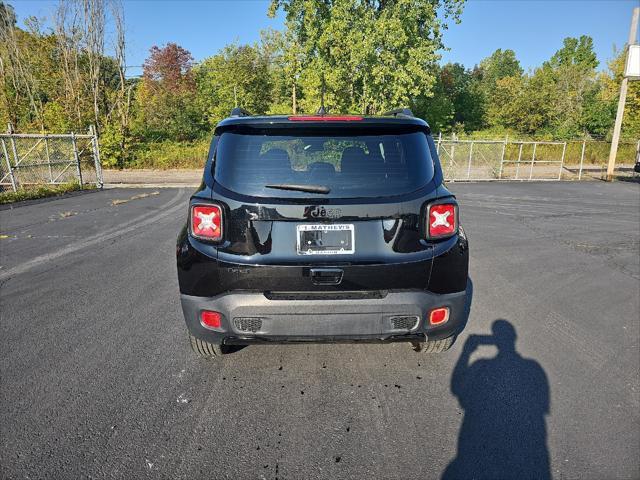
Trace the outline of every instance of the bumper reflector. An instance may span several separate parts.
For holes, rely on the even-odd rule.
[[[449,307],[442,307],[431,310],[429,314],[429,323],[432,325],[439,325],[447,322],[449,318]]]
[[[203,310],[200,315],[200,320],[203,327],[210,329],[221,329],[221,320],[222,316],[219,312]]]

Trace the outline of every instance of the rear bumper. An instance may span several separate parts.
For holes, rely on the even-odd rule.
[[[399,291],[379,292],[362,299],[362,292],[354,298],[296,298],[295,294],[288,298],[278,297],[274,300],[261,293],[229,293],[213,297],[180,296],[186,323],[191,334],[205,341],[220,344],[283,343],[298,342],[351,342],[420,341],[441,339],[457,334],[464,328],[469,314],[470,298],[468,286],[466,291],[446,294],[437,294],[426,291]],[[201,310],[212,310],[222,313],[221,329],[212,330],[204,327],[200,322]],[[450,318],[444,325],[430,326],[426,317],[431,309],[444,306],[450,308]]]

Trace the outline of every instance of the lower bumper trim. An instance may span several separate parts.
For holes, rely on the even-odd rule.
[[[466,291],[444,294],[420,290],[400,291],[388,291],[384,298],[279,300],[273,300],[258,292],[232,292],[214,297],[197,297],[181,294],[181,302],[187,327],[193,336],[212,343],[233,345],[255,343],[294,343],[325,342],[336,343],[414,341],[439,340],[455,335],[464,328],[469,314],[471,291],[470,282]],[[200,325],[199,318],[201,310],[210,310],[222,313],[222,331],[207,330]],[[447,307],[451,310],[449,320],[444,324],[435,326],[428,324],[428,311],[439,307]],[[417,323],[402,328],[393,320],[399,317],[409,316],[417,318]],[[238,324],[237,320],[252,321],[250,331]]]
[[[235,336],[225,337],[223,341],[224,345],[274,344],[291,344],[314,343],[333,343],[337,344],[344,343],[377,343],[400,342],[423,342],[427,339],[424,333],[414,333],[410,334],[383,336],[360,335],[338,336],[266,336],[262,337],[250,336]]]

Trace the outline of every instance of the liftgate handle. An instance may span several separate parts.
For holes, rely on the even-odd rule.
[[[335,268],[311,268],[310,271],[310,275],[312,280],[314,284],[319,285],[336,285],[341,283],[343,275],[343,270]]]

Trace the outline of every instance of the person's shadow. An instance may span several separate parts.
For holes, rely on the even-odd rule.
[[[540,364],[534,360],[524,358],[515,350],[516,330],[507,320],[496,320],[492,326],[493,335],[469,335],[452,376],[451,389],[465,412],[458,442],[457,456],[448,466],[443,475],[443,480],[458,479],[550,479],[551,475],[546,438],[546,416],[549,412],[550,400],[548,379]],[[479,345],[494,345],[499,351],[494,358],[478,360],[469,365],[471,355]]]

